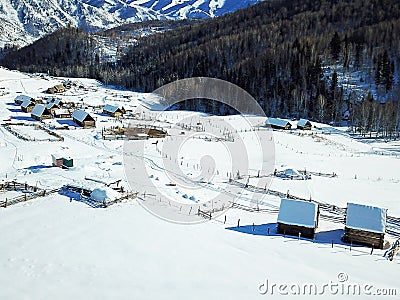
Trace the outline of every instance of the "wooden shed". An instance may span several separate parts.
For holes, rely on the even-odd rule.
[[[386,228],[387,209],[372,206],[350,203],[348,203],[347,207],[345,231],[343,238],[343,242],[372,246],[376,248],[383,249],[384,245],[384,239]]]
[[[36,104],[33,100],[34,99],[26,99],[26,101],[25,99],[21,105],[21,111],[28,113],[32,112],[32,111]]]
[[[310,121],[306,119],[300,119],[297,124],[297,129],[306,130],[310,130],[312,129],[312,125]]]
[[[95,127],[95,122],[94,118],[89,115],[90,114],[85,111],[80,109],[73,112],[72,117],[74,122],[78,125],[85,128],[94,127]]]
[[[53,118],[49,110],[44,105],[40,104],[36,104],[31,113],[31,117],[34,119],[41,121],[41,120]]]
[[[120,108],[117,106],[106,104],[103,108],[103,113],[115,117],[121,117],[125,112],[124,107]]]
[[[277,232],[280,234],[290,235],[295,236],[299,236],[308,238],[313,239],[318,226],[319,214],[319,208],[318,204],[312,202],[289,199],[281,199],[280,207],[279,212],[277,223]]]
[[[290,122],[282,119],[274,118],[268,118],[266,122],[266,123],[267,126],[271,126],[271,128],[276,129],[290,130],[292,125],[291,124]]]

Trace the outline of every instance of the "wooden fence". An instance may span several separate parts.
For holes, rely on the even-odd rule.
[[[41,197],[47,196],[54,193],[58,193],[59,189],[57,188],[58,189],[46,190],[42,190],[35,192],[30,193],[26,193],[20,196],[14,197],[9,199],[7,198],[4,200],[0,201],[0,207],[4,207],[5,208],[11,205],[15,205],[15,204],[28,201],[36,198]]]

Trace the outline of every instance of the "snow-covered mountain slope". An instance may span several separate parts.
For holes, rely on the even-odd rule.
[[[0,47],[7,43],[11,44],[22,45],[28,44],[34,40],[59,28],[68,25],[77,26],[85,30],[91,31],[110,28],[126,23],[155,19],[173,19],[214,17],[243,8],[261,1],[262,0],[247,0],[243,1],[229,0],[57,0],[5,0],[0,3]]]

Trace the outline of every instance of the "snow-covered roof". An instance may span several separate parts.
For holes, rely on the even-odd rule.
[[[39,117],[43,115],[45,113],[50,114],[50,113],[46,108],[44,105],[40,104],[36,104],[31,113],[31,115]]]
[[[58,109],[59,105],[58,104],[54,102],[51,102],[47,104],[46,108],[49,109],[54,108],[52,107],[57,107]]]
[[[305,119],[300,119],[297,124],[297,126],[303,127],[307,125],[307,124],[311,124],[309,120]]]
[[[26,99],[22,102],[21,107],[26,108],[30,105],[33,104],[34,104],[33,99],[31,98],[27,99]]]
[[[29,100],[33,99],[32,97],[24,95],[18,95],[15,99],[15,101],[19,101],[24,102],[25,100]]]
[[[286,224],[291,225],[295,225],[310,228],[315,228],[317,223],[318,206],[316,203],[304,201],[288,199],[281,199],[279,213],[277,222]]]
[[[285,127],[289,124],[291,124],[287,121],[282,119],[275,118],[271,118],[271,117],[267,119],[266,122],[267,125],[272,125],[284,128]]]
[[[360,204],[348,203],[347,207],[346,224],[347,228],[362,230],[367,231],[378,233],[385,233],[386,225],[386,217],[387,209],[381,208],[365,205]]]
[[[69,115],[70,113],[68,109],[55,109],[54,112],[55,115]]]
[[[103,111],[112,112],[110,113],[115,113],[119,108],[118,106],[110,105],[111,104],[107,104],[103,107]]]
[[[85,111],[80,109],[79,110],[75,110],[72,115],[73,118],[81,122],[82,122],[89,116],[91,118],[89,114]]]

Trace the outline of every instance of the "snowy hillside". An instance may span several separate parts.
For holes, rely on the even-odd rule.
[[[390,261],[383,257],[385,250],[347,244],[341,241],[344,230],[343,215],[323,209],[314,240],[276,234],[278,211],[281,199],[277,192],[314,200],[328,207],[344,208],[348,202],[377,206],[388,209],[390,234],[386,232],[385,241],[392,244],[400,234],[400,207],[397,202],[400,191],[400,145],[398,141],[362,140],[350,136],[345,129],[314,123],[311,131],[273,131],[270,139],[256,140],[254,132],[270,132],[263,125],[267,118],[256,116],[211,116],[202,113],[183,111],[160,111],[159,97],[118,89],[87,78],[57,78],[39,74],[26,74],[0,68],[0,184],[13,180],[46,191],[68,185],[90,189],[106,189],[105,184],[119,179],[125,191],[139,192],[137,199],[128,199],[107,207],[95,206],[94,202],[79,196],[59,192],[0,208],[0,280],[2,284],[0,299],[257,299],[268,298],[279,299],[286,295],[307,299],[316,294],[324,298],[360,299],[360,295],[384,295],[389,299],[399,299],[400,255]],[[69,118],[53,118],[38,122],[13,102],[17,95],[27,95],[39,100],[47,96],[46,89],[67,80],[69,89],[55,96],[65,103],[75,104],[93,116],[97,126],[89,128],[81,128]],[[169,132],[166,137],[127,141],[104,138],[104,131],[123,127],[129,125],[152,126]],[[274,157],[268,156],[269,167],[279,170],[286,169],[307,170],[312,176],[307,180],[298,180],[271,175],[271,169],[258,169],[265,158],[257,152],[259,144],[267,145]],[[221,198],[228,198],[237,205],[207,220],[188,209],[199,203],[204,211],[209,208],[211,198],[215,206]],[[181,225],[154,216],[154,206],[182,216],[190,216],[201,224]],[[106,104],[122,107],[128,112],[120,119],[104,114],[101,108]],[[73,158],[73,166],[66,168],[52,166],[52,154]],[[30,192],[12,189],[0,189],[0,203]],[[240,165],[240,160],[247,160],[247,170],[240,169],[240,177],[228,173]],[[232,149],[245,149],[240,159],[233,161]],[[243,188],[235,188],[229,177],[245,184]],[[17,135],[11,133],[6,127],[16,126]],[[214,162],[213,168],[206,168],[209,160]],[[132,169],[138,176],[128,178]],[[55,139],[51,132],[63,139]],[[267,187],[276,194],[267,193]],[[294,129],[297,122],[291,121]]]
[[[91,31],[111,28],[126,23],[157,19],[174,19],[215,17],[259,2],[259,0],[238,1],[234,0],[188,0],[184,1],[176,0],[171,1],[159,0],[146,1],[142,0],[66,0],[56,1],[44,0],[40,1],[24,0],[17,1],[8,0],[0,2],[0,47],[7,43],[22,46],[28,44],[44,35],[52,32],[59,28],[70,25]]]

